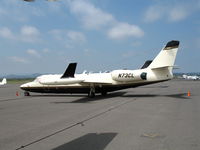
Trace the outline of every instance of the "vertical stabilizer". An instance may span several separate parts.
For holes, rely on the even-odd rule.
[[[150,64],[148,68],[155,69],[160,68],[169,67],[173,68],[175,60],[179,45],[179,41],[171,40],[173,41],[168,42],[166,45],[155,58],[151,64]]]
[[[2,86],[3,85],[7,84],[7,82],[6,78],[3,78],[2,82]]]
[[[76,69],[77,63],[70,63],[67,68],[65,72],[62,76],[61,78],[67,78],[71,77],[74,78],[75,71]]]

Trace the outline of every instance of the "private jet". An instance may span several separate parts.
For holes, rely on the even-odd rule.
[[[155,60],[149,60],[145,62],[143,66],[139,69],[135,70],[114,70],[110,72],[98,73],[87,73],[85,72],[81,74],[75,74],[77,63],[70,63],[67,68],[64,74],[54,75],[44,75],[37,77],[34,81],[21,85],[21,89],[25,91],[23,95],[28,96],[31,94],[28,92],[47,93],[87,93],[90,98],[95,97],[95,93],[100,93],[105,96],[107,92],[111,92],[128,88],[135,88],[135,87],[147,85],[155,83],[167,81],[173,78],[172,68],[173,70],[175,60],[179,45],[179,41],[173,40],[169,42],[164,47],[154,59]]]
[[[7,79],[5,78],[4,77],[1,83],[0,81],[0,86],[7,84]]]

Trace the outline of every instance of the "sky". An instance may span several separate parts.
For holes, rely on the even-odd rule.
[[[70,62],[78,62],[77,73],[81,73],[85,70],[94,72],[121,69],[139,69],[146,61],[154,58],[168,41],[173,40],[180,40],[180,48],[177,55],[176,64],[180,69],[173,72],[200,72],[199,62],[200,58],[200,0],[112,0],[58,0],[53,2],[49,2],[45,0],[35,0],[35,2],[27,2],[20,0],[0,0],[0,75],[16,74],[49,73],[63,73]]]

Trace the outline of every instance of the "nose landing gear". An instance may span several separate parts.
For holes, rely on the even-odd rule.
[[[27,91],[25,91],[24,94],[24,96],[30,96],[30,93]]]

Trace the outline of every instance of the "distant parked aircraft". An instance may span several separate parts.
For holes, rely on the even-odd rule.
[[[21,89],[25,90],[25,95],[28,96],[29,92],[48,93],[88,93],[88,97],[94,97],[96,93],[100,93],[105,96],[109,92],[115,91],[128,88],[132,88],[145,85],[166,81],[173,78],[172,68],[173,70],[175,60],[179,45],[179,41],[170,41],[160,52],[153,61],[148,61],[143,65],[141,69],[133,70],[114,70],[111,72],[103,73],[75,74],[76,67],[77,63],[71,63],[68,67],[63,75],[43,75],[38,77],[32,82],[21,85]]]
[[[200,78],[200,77],[195,75],[196,76],[189,76],[184,74],[183,77],[184,79],[193,80],[199,80]]]
[[[3,78],[2,82],[0,82],[0,86],[7,84],[7,82],[6,78]]]

